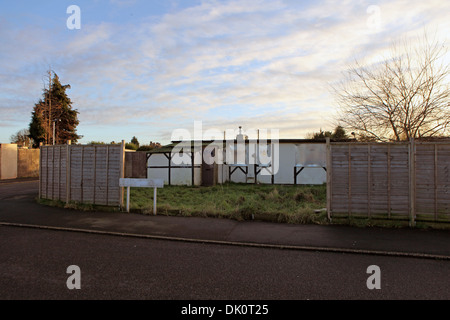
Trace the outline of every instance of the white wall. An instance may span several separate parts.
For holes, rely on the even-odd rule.
[[[306,143],[302,144],[286,143],[279,143],[279,156],[274,158],[279,161],[275,166],[278,170],[274,178],[274,184],[294,184],[294,168],[296,164],[301,164],[305,165],[312,164],[320,165],[325,167],[326,163],[326,144],[322,143]],[[322,168],[305,168],[297,177],[297,184],[321,184],[326,183],[326,171]],[[186,168],[171,168],[171,184],[176,185],[191,185],[191,176],[190,159]],[[248,171],[247,180],[244,173],[238,168],[231,176],[233,182],[244,183],[254,183],[254,167],[252,163],[248,167]],[[160,169],[148,168],[148,177],[154,179],[164,179],[165,183],[168,184],[168,168],[162,168]],[[153,154],[149,159],[148,166],[168,166],[168,159],[162,154]],[[218,168],[218,183],[223,183],[229,180],[229,165],[219,163]],[[272,180],[271,174],[262,174],[268,170],[263,169],[258,176],[258,183],[263,183],[270,184]],[[194,185],[201,185],[201,168],[195,168],[194,173]],[[201,163],[201,156],[198,151],[195,156],[196,163]],[[253,154],[247,147],[246,150],[247,153],[246,160],[248,164],[249,152],[251,158]],[[219,149],[218,153],[226,154],[225,149]],[[178,165],[172,161],[172,166]],[[231,167],[232,171],[235,168]]]
[[[17,165],[18,157],[17,144],[0,144],[0,179],[13,179],[17,178]]]
[[[305,144],[295,144],[296,154],[296,164],[309,165],[313,164],[323,166],[321,167],[326,167],[326,144],[305,143]],[[297,177],[297,184],[321,184],[326,183],[326,171],[322,168],[305,168]]]
[[[192,171],[190,162],[182,165],[186,165],[186,168],[171,168],[171,185],[192,185]],[[147,171],[149,179],[163,179],[165,184],[169,184],[168,176],[169,168],[148,168]],[[147,162],[147,166],[168,166],[169,162],[167,158],[164,154],[152,154]],[[194,185],[201,185],[201,168],[194,168]],[[196,154],[194,162],[196,162],[200,159],[200,154]],[[171,166],[180,166],[172,160],[171,162]]]
[[[309,165],[314,164],[326,167],[326,144],[318,144],[306,143],[302,144],[286,143],[280,143],[278,147],[278,157],[274,157],[274,162],[273,166],[276,171],[274,179],[274,184],[294,184],[294,167],[298,164]],[[297,184],[321,184],[326,183],[326,171],[322,168],[305,168],[297,175]],[[259,183],[265,183],[269,184],[273,181],[270,173],[273,168],[267,168],[260,171],[257,178]],[[232,181],[237,182],[245,182],[245,175],[238,169],[232,176]],[[254,177],[254,167],[250,164],[248,178]]]

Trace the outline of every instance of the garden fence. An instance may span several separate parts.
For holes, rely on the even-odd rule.
[[[71,201],[101,205],[116,206],[123,206],[123,188],[119,187],[119,179],[124,177],[124,162],[125,154],[124,143],[120,144],[104,145],[68,145],[41,146],[40,159],[40,170],[39,197],[44,199],[59,200],[67,203]]]
[[[361,216],[369,218],[398,219],[408,219],[413,226],[418,221],[450,222],[450,142],[420,142],[412,140],[410,142],[388,143],[327,142],[327,209],[329,218],[347,216]]]

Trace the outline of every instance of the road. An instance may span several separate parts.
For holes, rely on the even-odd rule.
[[[138,299],[153,300],[157,299],[196,300],[268,300],[375,299],[450,299],[449,273],[450,265],[448,261],[424,259],[285,250],[188,243],[49,230],[0,226],[1,241],[0,246],[0,299]],[[366,282],[369,276],[366,269],[371,265],[380,266],[381,276],[380,281],[381,289],[368,289]],[[77,265],[80,269],[80,289],[68,290],[66,282],[71,275],[66,272],[69,265]]]
[[[232,301],[243,300],[261,301],[274,300],[407,300],[414,299],[437,300],[450,300],[450,264],[448,260],[409,257],[296,250],[160,240],[156,239],[19,227],[5,224],[0,226],[0,299],[67,300],[181,300],[185,301],[210,300]],[[79,216],[85,219],[88,213],[66,211],[37,205],[34,201],[37,191],[38,181],[16,183],[0,183],[0,216],[7,221],[26,221],[32,224],[39,224],[42,216],[50,226],[63,221],[73,222],[73,217]],[[448,245],[448,233],[418,233],[422,239],[437,249]],[[80,267],[80,289],[69,289],[66,283],[71,274],[67,274],[67,268],[73,265]],[[367,272],[368,266],[379,266],[379,289],[368,289],[366,280],[373,275]],[[142,219],[138,216],[120,215],[118,221],[125,223],[130,220],[152,226],[167,220]],[[392,233],[374,233],[378,242],[389,243]],[[414,242],[407,231],[405,238],[395,238],[405,249],[407,243]],[[105,224],[93,219],[90,225],[95,228],[103,228]],[[237,230],[241,226],[234,226],[231,233],[227,230],[228,238],[232,234],[242,237]],[[327,240],[327,233],[319,230],[319,235]],[[197,230],[206,231],[208,227],[204,226]],[[339,238],[348,238],[341,232]],[[295,233],[298,238],[302,233]],[[162,225],[157,230],[163,230]]]
[[[26,197],[30,198],[38,196],[39,185],[39,181],[34,179],[22,179],[20,180],[0,180],[0,201],[7,199],[14,200],[14,199],[18,200]]]

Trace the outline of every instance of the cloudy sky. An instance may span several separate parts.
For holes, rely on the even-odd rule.
[[[255,0],[152,0],[30,1],[1,1],[0,8],[0,142],[8,143],[11,135],[28,126],[33,106],[41,98],[48,68],[57,73],[62,83],[72,85],[67,92],[79,114],[78,133],[84,136],[80,142],[129,140],[135,135],[142,144],[154,141],[169,143],[173,130],[183,128],[193,132],[194,121],[202,121],[203,129],[213,128],[221,131],[242,128],[279,129],[280,138],[304,138],[309,132],[332,129],[337,106],[329,86],[342,78],[342,72],[357,59],[377,60],[393,41],[419,35],[426,29],[444,42],[450,31],[450,0],[345,1]],[[66,11],[73,4],[80,9],[79,20],[75,11]],[[68,28],[77,21],[81,23],[79,29]]]

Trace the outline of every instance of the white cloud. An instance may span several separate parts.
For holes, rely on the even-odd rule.
[[[237,123],[280,127],[289,137],[297,137],[330,125],[333,111],[333,101],[328,89],[329,83],[339,80],[341,71],[356,57],[378,57],[391,41],[402,35],[416,33],[425,26],[435,27],[439,37],[446,38],[450,28],[446,13],[450,11],[449,3],[437,0],[422,1],[381,1],[376,4],[380,7],[381,29],[374,33],[367,25],[369,1],[358,2],[350,1],[299,2],[259,0],[205,1],[187,8],[174,10],[156,19],[142,20],[134,25],[106,22],[83,22],[82,29],[63,38],[52,30],[19,28],[0,19],[0,28],[7,25],[11,32],[0,31],[0,38],[6,47],[0,54],[3,73],[0,75],[3,91],[0,95],[0,114],[2,121],[13,118],[10,110],[11,100],[26,92],[19,104],[24,112],[28,103],[30,110],[40,96],[42,87],[42,78],[49,64],[60,76],[62,82],[71,84],[72,89],[68,92],[80,114],[81,124],[78,131],[100,125],[116,126],[123,125],[123,129],[144,131],[153,126],[159,135],[187,123],[204,117],[220,126],[230,126]],[[113,5],[139,6],[139,1],[110,0]],[[18,79],[15,83],[7,82],[9,78]]]
[[[63,52],[71,55],[72,56],[82,55],[87,53],[92,50],[98,51],[100,47],[103,48],[110,45],[110,41],[113,35],[114,30],[114,26],[108,23],[102,23],[96,26],[94,25],[84,25],[80,31],[75,34],[75,37],[68,42]]]

